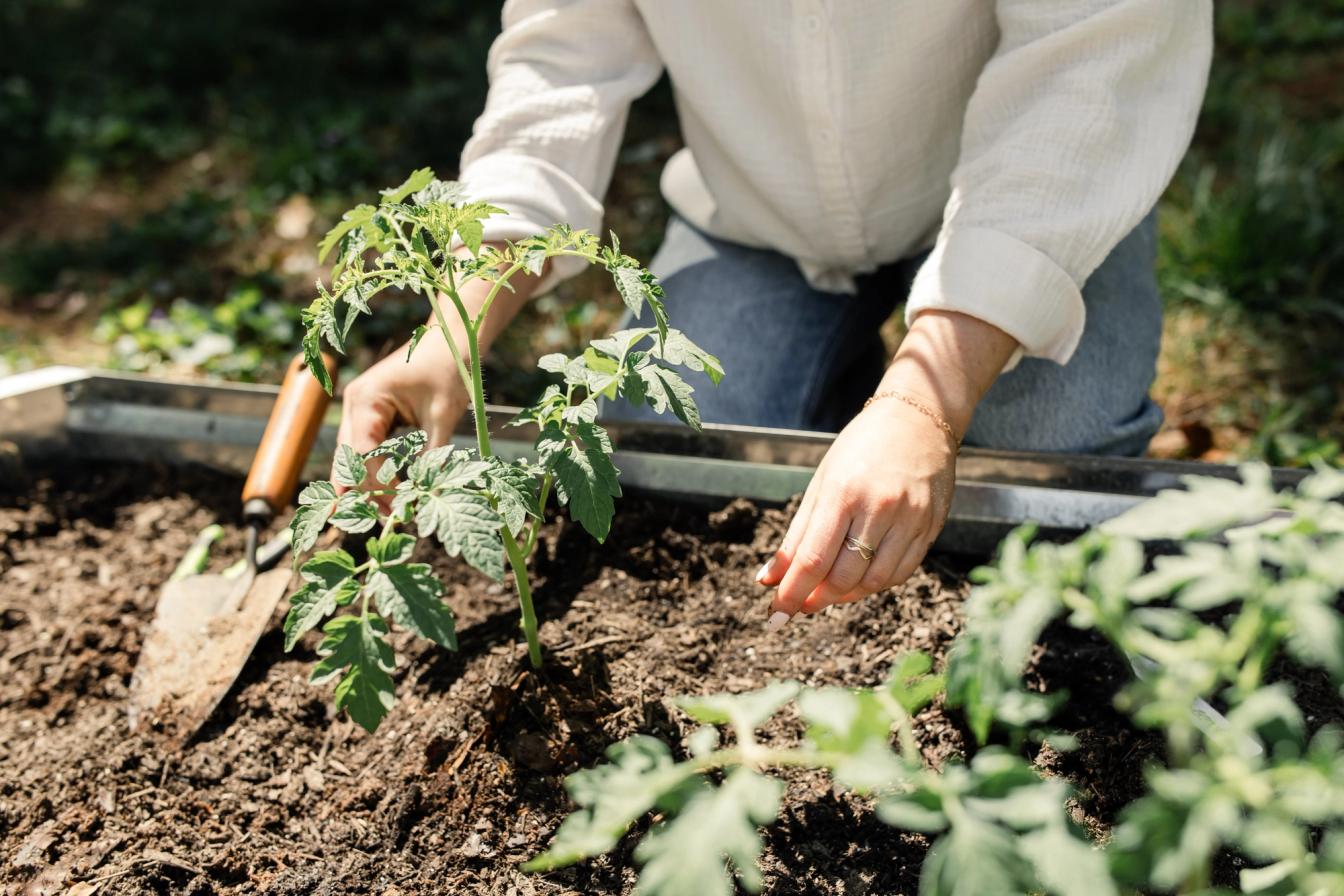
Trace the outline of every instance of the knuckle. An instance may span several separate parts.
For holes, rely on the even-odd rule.
[[[871,572],[864,576],[860,583],[863,590],[869,593],[874,593],[883,590],[887,587],[887,580],[886,576]]]
[[[827,571],[827,559],[815,550],[805,550],[800,553],[795,562],[799,571],[805,575],[812,576],[819,576]]]

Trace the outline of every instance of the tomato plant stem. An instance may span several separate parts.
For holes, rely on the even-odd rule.
[[[531,595],[530,584],[526,567],[526,557],[519,547],[512,533],[505,527],[503,531],[503,543],[507,558],[515,576],[521,611],[521,627],[527,640],[529,659],[534,669],[542,667],[542,657],[538,634],[538,626]]]

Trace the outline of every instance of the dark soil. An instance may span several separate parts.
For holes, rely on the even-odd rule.
[[[635,876],[628,842],[616,854],[545,876],[523,875],[515,867],[542,849],[567,809],[563,776],[596,763],[609,743],[642,730],[680,746],[690,727],[668,701],[675,694],[749,690],[777,677],[851,686],[876,685],[900,652],[920,649],[940,659],[957,629],[967,563],[935,557],[903,588],[765,633],[766,600],[750,577],[783,533],[787,514],[740,501],[715,510],[626,496],[606,546],[563,521],[550,525],[536,559],[536,592],[548,665],[529,673],[518,635],[513,591],[477,576],[425,543],[420,550],[449,584],[462,647],[457,654],[399,637],[398,704],[375,736],[331,713],[329,688],[307,684],[313,636],[292,655],[284,655],[277,626],[264,636],[237,684],[197,740],[171,753],[158,733],[127,734],[126,688],[159,588],[201,527],[220,520],[230,532],[213,553],[216,568],[238,557],[237,480],[207,472],[89,465],[31,476],[32,485],[0,496],[0,882],[24,892],[127,893],[418,894],[613,894],[630,892]],[[835,794],[820,773],[792,772],[781,819],[766,832],[767,894],[914,894],[926,841],[879,824],[860,799]],[[1139,787],[1141,762],[1155,749],[1111,712],[1109,694],[1126,675],[1103,648],[1065,631],[1051,634],[1035,672],[1042,686],[1068,684],[1082,709],[1070,721],[1083,744],[1076,754],[1043,757],[1080,784],[1084,819],[1102,825]],[[927,760],[938,765],[967,747],[960,724],[935,705],[918,718],[918,737]],[[802,726],[789,716],[773,723],[762,739],[795,742]]]

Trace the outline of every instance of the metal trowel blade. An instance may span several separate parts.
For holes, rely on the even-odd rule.
[[[271,620],[277,606],[287,590],[292,573],[287,567],[231,578],[220,575],[195,575],[165,584],[131,680],[128,719],[132,732],[146,726],[160,728],[178,748],[200,728],[229,690]]]

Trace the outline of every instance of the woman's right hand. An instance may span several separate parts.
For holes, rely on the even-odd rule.
[[[468,390],[462,382],[450,350],[441,333],[437,329],[427,332],[408,362],[405,344],[348,383],[343,392],[342,416],[337,438],[338,444],[347,444],[360,453],[369,451],[389,437],[397,426],[406,425],[425,430],[431,447],[448,443],[460,418],[470,405]]]

